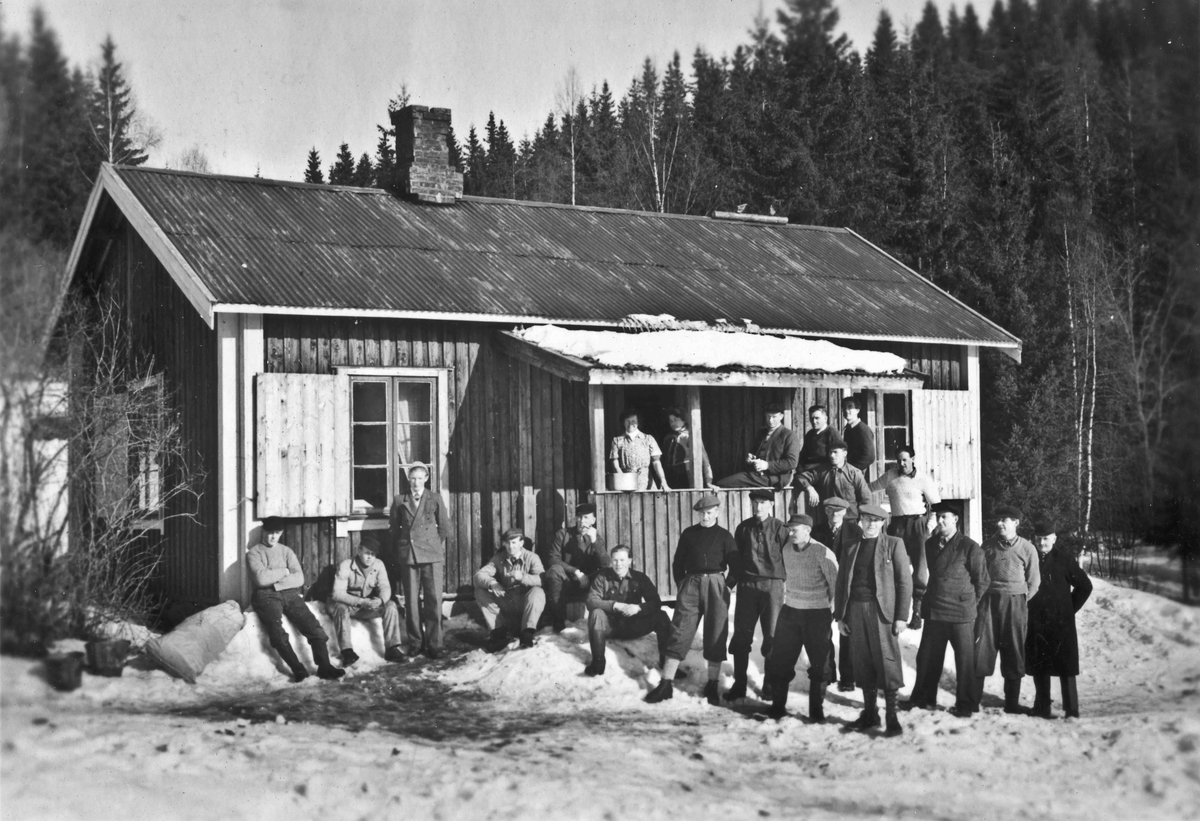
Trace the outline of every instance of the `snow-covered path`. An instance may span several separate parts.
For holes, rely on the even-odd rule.
[[[646,667],[656,654],[650,640],[610,646],[608,674],[600,680],[583,678],[587,639],[578,627],[556,637],[543,633],[534,649],[490,657],[464,642],[474,631],[460,631],[452,658],[418,667],[368,667],[343,683],[291,685],[253,653],[261,652],[251,623],[194,688],[154,671],[127,670],[123,679],[86,678],[82,690],[63,695],[47,689],[34,663],[8,658],[0,660],[0,798],[6,818],[644,818],[707,817],[1118,818],[1197,818],[1200,806],[1200,611],[1097,580],[1094,595],[1080,615],[1082,720],[1049,722],[999,711],[999,677],[990,682],[983,714],[967,721],[919,710],[902,715],[905,736],[893,740],[842,731],[861,707],[860,694],[831,694],[827,725],[815,726],[796,716],[778,723],[703,703],[698,654],[690,658],[691,676],[672,701],[653,707],[639,701],[657,675]],[[808,712],[801,675],[789,706],[799,715]],[[911,668],[919,633],[904,636],[906,665]],[[953,688],[951,661],[942,688]]]

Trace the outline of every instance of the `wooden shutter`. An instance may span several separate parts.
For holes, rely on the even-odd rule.
[[[256,515],[294,518],[348,516],[351,512],[350,419],[349,377],[343,375],[273,374],[256,375]]]
[[[968,499],[977,497],[978,490],[975,486],[972,459],[975,439],[978,434],[977,421],[972,417],[969,391],[913,390],[912,395],[912,425],[918,470],[931,470],[942,497],[948,499]]]

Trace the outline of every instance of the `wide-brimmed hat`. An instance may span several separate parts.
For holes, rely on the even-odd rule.
[[[718,507],[720,503],[715,493],[706,493],[697,501],[693,505],[693,511],[701,511],[709,508]]]
[[[1056,534],[1056,525],[1052,520],[1046,519],[1042,519],[1035,524],[1034,531],[1035,535],[1039,537],[1052,535]]]

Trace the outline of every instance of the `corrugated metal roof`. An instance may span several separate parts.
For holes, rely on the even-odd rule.
[[[217,305],[306,309],[419,312],[615,323],[630,314],[670,314],[685,320],[749,319],[761,327],[818,335],[907,338],[1014,347],[1019,341],[849,230],[792,225],[782,226],[635,212],[547,205],[469,197],[452,206],[419,205],[380,191],[195,174],[139,168],[115,168],[119,176],[210,291]]]

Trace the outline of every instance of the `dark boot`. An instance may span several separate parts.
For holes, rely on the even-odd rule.
[[[747,691],[748,659],[748,654],[738,654],[733,656],[734,676],[734,683],[724,695],[724,700],[731,701],[745,698]]]
[[[1060,678],[1060,682],[1064,714],[1068,718],[1080,718],[1076,680],[1075,676],[1065,676]]]
[[[276,651],[291,671],[295,682],[303,681],[309,674],[307,670],[300,661],[290,643],[286,642],[274,647]]]
[[[346,649],[341,651],[340,655],[342,664],[345,668],[351,666],[359,660],[359,656],[351,649]]]
[[[1035,674],[1033,680],[1035,687],[1035,697],[1031,713],[1033,716],[1048,719],[1053,717],[1051,709],[1051,680],[1049,675]]]
[[[904,730],[898,720],[897,711],[897,701],[898,691],[893,689],[885,690],[885,735],[889,737],[893,737],[901,735]]]
[[[849,725],[852,730],[863,731],[879,727],[881,723],[877,705],[877,694],[874,688],[863,688],[864,708],[857,719]]]
[[[1020,705],[1021,677],[1004,678],[1004,712],[1011,714],[1020,714],[1024,712]]]
[[[773,696],[771,700],[771,706],[766,714],[770,717],[777,720],[781,719],[787,715],[788,685],[782,681],[777,681],[768,678],[764,684],[764,691],[767,684],[771,684],[773,691]]]
[[[825,722],[825,716],[823,710],[823,705],[826,692],[826,686],[824,683],[810,682],[809,699],[809,715],[811,722],[820,724]]]
[[[704,690],[704,695],[709,704],[715,706],[719,706],[720,702],[719,689],[719,685],[718,681],[714,679],[709,679]]]
[[[507,647],[509,640],[509,636],[507,630],[501,626],[492,631],[485,646],[486,651],[494,653],[499,652]]]
[[[606,659],[602,658],[593,661],[585,667],[585,675],[593,677],[598,676],[603,676],[606,668]]]
[[[525,649],[532,648],[534,643],[534,636],[536,631],[532,628],[526,628],[521,631],[519,648]]]
[[[317,663],[318,668],[317,673],[318,677],[325,680],[336,680],[344,676],[345,670],[333,666],[331,662],[326,641],[319,641],[315,640],[310,642],[314,659]]]
[[[658,703],[673,698],[673,682],[664,678],[660,683],[647,694],[644,700],[648,703]]]

